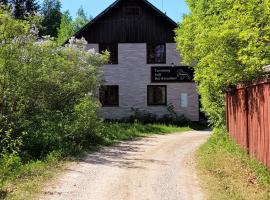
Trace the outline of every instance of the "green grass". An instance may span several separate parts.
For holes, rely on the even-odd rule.
[[[32,161],[25,164],[21,164],[19,158],[15,157],[6,158],[11,161],[9,161],[6,170],[0,168],[0,173],[4,172],[8,174],[6,174],[6,180],[2,192],[0,192],[0,199],[16,200],[33,199],[35,195],[41,192],[42,188],[47,181],[57,176],[56,174],[60,173],[64,166],[75,160],[76,160],[76,156],[71,158],[72,157],[63,157],[65,154],[65,152],[53,152],[46,157],[46,158],[42,160]],[[132,124],[114,123],[105,123],[101,131],[100,136],[102,139],[95,145],[84,151],[89,153],[89,149],[94,151],[105,145],[111,145],[118,142],[122,140],[127,140],[139,137],[144,137],[149,135],[158,134],[164,134],[176,132],[182,132],[192,130],[190,127],[181,127],[161,125],[156,124],[154,125],[144,125],[137,123]],[[82,156],[81,152],[78,152],[78,157]]]
[[[121,140],[127,140],[138,137],[143,137],[148,135],[159,134],[163,134],[176,132],[180,132],[192,130],[190,127],[178,127],[170,125],[154,124],[147,124],[145,125],[138,123],[131,124],[127,123],[128,124],[122,123],[106,123],[104,128],[102,132],[103,132],[103,136],[105,141],[105,144],[111,144]]]
[[[262,165],[254,159],[251,159],[244,150],[234,143],[227,135],[224,129],[215,129],[213,134],[206,144],[205,144],[197,151],[197,167],[202,186],[205,190],[207,195],[207,199],[212,200],[269,200],[270,198],[270,172]]]

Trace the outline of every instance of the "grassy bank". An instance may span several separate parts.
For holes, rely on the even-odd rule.
[[[215,200],[231,199],[234,200],[266,200],[270,199],[270,172],[255,160],[250,158],[241,148],[228,138],[224,129],[215,129],[213,134],[209,141],[200,148],[197,153],[198,166],[199,175],[202,186],[205,190],[209,200]]]
[[[54,177],[56,173],[60,172],[64,165],[71,161],[76,160],[77,156],[79,157],[83,156],[83,152],[87,152],[95,150],[105,145],[111,145],[119,141],[131,139],[137,137],[143,137],[148,135],[187,131],[192,129],[188,127],[182,127],[159,125],[144,125],[136,123],[134,124],[110,123],[105,123],[100,131],[100,140],[97,140],[95,145],[90,145],[90,149],[83,149],[77,152],[77,155],[70,157],[66,152],[56,151],[52,152],[45,158],[41,160],[37,160],[22,164],[19,158],[15,156],[10,156],[0,161],[3,164],[0,168],[0,176],[4,176],[2,184],[4,189],[0,193],[0,199],[30,199],[41,189],[44,182]]]

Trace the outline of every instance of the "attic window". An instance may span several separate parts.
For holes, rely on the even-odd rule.
[[[139,16],[140,16],[140,8],[138,7],[125,7],[124,10],[124,15],[128,17],[131,17],[136,16],[134,17]]]

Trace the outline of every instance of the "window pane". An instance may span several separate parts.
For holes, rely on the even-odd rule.
[[[100,88],[100,96],[99,94],[101,104],[104,106],[118,106],[119,104],[119,87],[117,86],[104,86]]]
[[[124,12],[125,16],[129,17],[134,16],[139,16],[140,14],[140,8],[138,7],[126,7],[124,10],[125,14]]]
[[[100,44],[99,47],[99,53],[101,53],[107,50],[108,51],[110,52],[110,57],[108,63],[111,64],[118,64],[118,44]]]
[[[148,44],[147,47],[147,54],[148,64],[162,63],[166,63],[166,49],[165,44]]]
[[[166,86],[148,86],[148,104],[151,105],[166,105]]]

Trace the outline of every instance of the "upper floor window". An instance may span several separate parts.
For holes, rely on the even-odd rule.
[[[140,16],[140,14],[141,12],[139,7],[125,7],[124,10],[124,16],[129,17],[136,17]]]
[[[109,64],[118,64],[118,44],[99,44],[99,52],[101,53],[107,50],[108,51],[110,52],[110,57],[108,63]]]
[[[166,45],[164,44],[147,44],[147,64],[165,64],[166,62]]]

